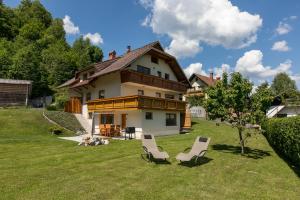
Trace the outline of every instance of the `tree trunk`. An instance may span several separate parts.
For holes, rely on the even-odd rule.
[[[238,129],[240,142],[241,148],[241,154],[244,154],[244,142],[242,134],[242,130],[240,129]]]

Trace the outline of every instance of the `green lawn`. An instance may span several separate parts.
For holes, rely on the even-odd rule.
[[[192,134],[161,137],[157,138],[157,143],[165,148],[171,157],[170,164],[157,164],[144,161],[140,155],[142,151],[140,141],[136,140],[128,141],[111,141],[110,145],[94,147],[82,147],[70,141],[65,141],[49,134],[48,128],[52,125],[42,118],[42,110],[22,109],[0,109],[0,199],[108,199],[243,199],[300,199],[300,179],[296,174],[272,149],[262,135],[253,138],[246,144],[253,150],[246,156],[241,156],[236,152],[239,151],[236,130],[226,125],[216,126],[213,122],[201,121],[196,121]],[[180,166],[175,159],[176,154],[192,144],[197,135],[211,136],[211,143],[206,161],[197,166]]]

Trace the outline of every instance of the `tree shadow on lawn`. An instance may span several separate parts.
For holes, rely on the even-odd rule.
[[[202,157],[198,159],[197,163],[195,163],[195,159],[190,160],[192,161],[186,162],[181,162],[177,165],[179,165],[187,167],[191,167],[189,168],[200,166],[208,163],[213,160],[213,159],[206,157]]]
[[[270,156],[270,151],[266,151],[258,149],[252,149],[248,147],[245,147],[244,150],[245,153],[241,156],[243,156],[254,159],[261,159],[265,157]],[[241,154],[241,148],[240,146],[236,146],[224,144],[214,144],[216,145],[212,145],[213,150],[221,151],[222,152],[226,153]]]

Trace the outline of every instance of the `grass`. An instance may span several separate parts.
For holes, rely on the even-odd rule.
[[[213,122],[201,121],[196,121],[191,134],[161,137],[157,137],[157,142],[171,155],[170,164],[164,163],[160,164],[150,163],[141,159],[141,142],[136,140],[126,141],[112,141],[109,145],[94,147],[82,147],[70,141],[64,141],[48,133],[49,123],[43,118],[40,110],[12,109],[0,111],[0,199],[110,199],[300,199],[300,192],[299,188],[300,182],[299,176],[274,152],[262,135],[252,138],[246,145],[251,148],[245,156],[238,154],[239,150],[236,130],[226,125],[216,126]],[[180,166],[175,159],[176,154],[192,144],[197,135],[211,136],[211,144],[205,160],[199,166]]]
[[[79,130],[83,130],[82,126],[80,124],[76,118],[73,114],[61,111],[49,111],[45,110],[44,114],[51,120],[55,122],[61,126],[65,128],[74,132],[76,132]]]

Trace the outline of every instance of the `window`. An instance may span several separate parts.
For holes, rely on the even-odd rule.
[[[92,76],[94,73],[94,71],[90,71],[92,72],[89,72],[89,76]]]
[[[151,62],[158,64],[158,62],[159,62],[157,57],[151,56]]]
[[[149,75],[150,75],[150,68],[145,67],[138,65],[137,67],[137,71],[144,74]]]
[[[144,95],[144,90],[138,90],[138,95]]]
[[[86,93],[86,101],[90,101],[91,99],[91,93],[89,92],[90,93]]]
[[[169,80],[169,74],[165,73],[165,79],[168,80]]]
[[[101,99],[105,98],[105,90],[99,90],[99,99]]]
[[[182,101],[183,99],[183,95],[181,94],[179,94],[179,100]]]
[[[153,113],[151,112],[146,112],[145,115],[145,119],[148,120],[152,120],[153,118]]]
[[[176,114],[172,113],[166,113],[166,126],[176,126],[177,122],[176,118]]]
[[[87,80],[87,73],[86,73],[84,74],[83,75],[83,80]]]
[[[161,78],[162,77],[162,73],[159,71],[157,71],[158,78],[159,76]]]
[[[88,114],[88,119],[92,119],[93,114],[94,113],[90,112]]]
[[[161,93],[157,92],[156,91],[156,96],[157,98],[161,98]]]
[[[165,98],[168,99],[174,99],[174,95],[169,94],[165,94]]]
[[[114,115],[112,114],[101,114],[101,124],[114,124]]]

